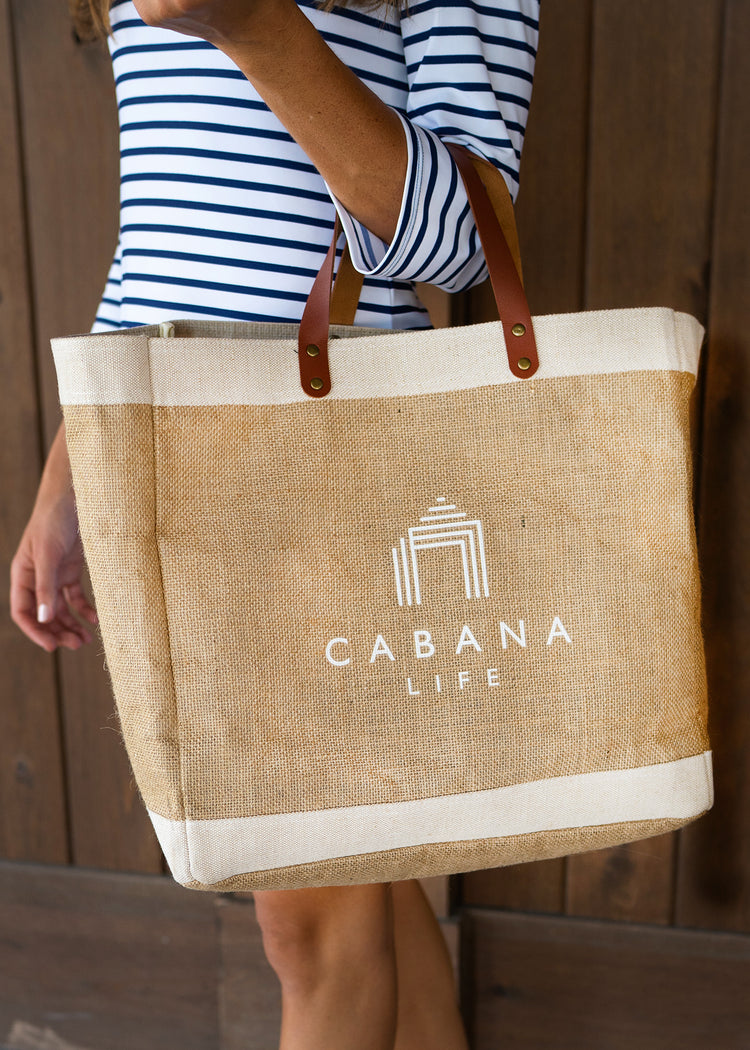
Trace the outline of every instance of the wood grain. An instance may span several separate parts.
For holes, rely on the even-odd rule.
[[[46,443],[56,431],[59,415],[56,381],[49,346],[50,337],[89,330],[116,244],[118,223],[118,159],[117,124],[111,68],[104,43],[84,45],[75,42],[65,4],[52,0],[11,0],[14,18],[20,111],[24,132],[24,161],[35,301],[34,306]]]
[[[558,913],[564,911],[564,882],[565,860],[561,858],[473,872],[461,876],[462,892],[462,904],[471,906],[494,907],[523,911]]]
[[[27,640],[10,620],[8,591],[9,567],[31,510],[41,469],[40,431],[37,403],[20,132],[18,117],[10,13],[7,0],[0,0],[0,261],[0,469],[4,492],[0,505],[0,661],[4,670],[0,697],[0,856],[64,863],[68,858],[66,806],[54,659]]]
[[[674,1047],[684,1050],[747,1050],[750,1027],[750,999],[746,993],[750,978],[750,939],[736,935],[669,930],[628,924],[470,910],[465,917],[463,950],[473,977],[471,999],[475,1050],[634,1050],[663,1050]]]
[[[716,184],[710,300],[701,458],[699,542],[703,580],[704,622],[709,680],[709,732],[713,748],[716,799],[713,811],[681,834],[677,888],[676,917],[679,924],[750,932],[750,763],[750,707],[747,700],[750,689],[750,558],[750,338],[747,321],[750,304],[750,209],[747,186],[750,163],[750,72],[746,47],[750,34],[750,3],[746,0],[731,0],[727,5]]]
[[[25,160],[37,348],[45,440],[48,445],[60,420],[54,371],[49,345],[50,336],[89,330],[116,243],[118,168],[117,124],[111,68],[105,44],[81,45],[74,40],[65,5],[52,0],[23,0],[14,4],[21,112],[25,139]],[[63,735],[65,740],[73,859],[76,864],[122,870],[161,871],[161,858],[151,827],[135,790],[113,712],[113,702],[99,643],[86,649],[61,655],[60,665]]]
[[[525,285],[533,314],[572,312],[583,307],[584,247],[588,154],[592,0],[545,0],[541,8],[540,43],[531,106],[522,159],[520,188],[516,210],[522,253]]]
[[[602,0],[595,0],[593,30],[585,304],[588,309],[657,305],[688,311],[705,320],[708,294],[712,183],[722,14],[722,0]],[[569,858],[565,908],[569,914],[667,924],[672,920],[675,836],[666,836],[618,849]]]
[[[0,1040],[17,1020],[43,1028],[50,1025],[58,1037],[89,1050],[164,1050],[165,1046],[186,1050],[216,1050],[218,1043],[218,995],[219,955],[214,896],[188,891],[161,877],[117,875],[50,866],[0,864],[0,935],[4,948],[0,954]]]
[[[586,271],[586,307],[590,309],[658,305],[688,311],[703,321],[706,317],[715,137],[723,0],[594,0]]]
[[[251,895],[196,893],[159,877],[116,874],[50,866],[0,863],[0,1044],[11,1032],[40,1040],[49,1025],[48,1045],[96,1050],[162,1050],[166,1047],[182,1050],[269,1050],[278,1044],[281,999],[279,982],[266,960]],[[458,960],[458,922],[449,919],[441,924],[456,972]]]

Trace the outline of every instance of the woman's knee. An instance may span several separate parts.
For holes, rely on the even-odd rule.
[[[260,925],[267,959],[283,984],[312,987],[333,976],[353,974],[364,964],[370,966],[393,959],[393,926],[391,884],[378,885],[277,891],[259,891],[254,894],[256,915]]]

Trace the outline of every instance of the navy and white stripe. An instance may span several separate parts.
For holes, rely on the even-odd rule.
[[[429,322],[412,289],[414,280],[429,281],[453,292],[484,278],[484,264],[463,188],[443,139],[462,142],[498,166],[515,196],[537,41],[538,0],[503,0],[493,3],[412,0],[403,15],[350,6],[322,13],[313,0],[297,1],[337,55],[403,120],[409,161],[398,227],[390,246],[374,236],[341,207],[308,159],[237,68],[211,44],[143,24],[130,0],[116,0],[112,9],[112,52],[121,128],[121,223],[120,240],[93,331],[193,316],[246,320],[299,320],[310,286],[329,244],[336,207],[341,216],[355,264],[366,276],[356,324],[380,327],[423,327]]]

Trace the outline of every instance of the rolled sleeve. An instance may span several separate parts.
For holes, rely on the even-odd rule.
[[[538,0],[521,0],[503,7],[469,1],[447,4],[439,0],[413,0],[401,23],[409,89],[406,113],[400,115],[407,141],[408,163],[397,229],[390,244],[376,237],[331,195],[344,227],[355,267],[367,276],[432,283],[448,291],[461,291],[484,279],[487,271],[463,184],[444,142],[459,142],[489,161],[502,173],[512,197],[517,194],[520,159],[531,92],[538,33]]]

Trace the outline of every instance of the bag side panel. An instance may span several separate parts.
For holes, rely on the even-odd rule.
[[[123,735],[138,786],[148,808],[178,821],[184,816],[180,771],[179,739],[168,630],[155,531],[155,472],[152,405],[69,405],[64,406],[66,432],[82,538]]]

